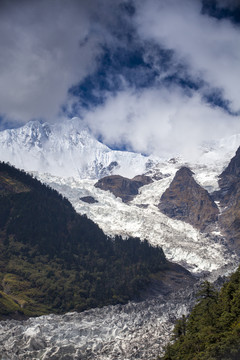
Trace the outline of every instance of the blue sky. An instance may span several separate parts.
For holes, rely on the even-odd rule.
[[[0,66],[0,129],[19,126],[33,119],[40,119],[47,122],[66,121],[68,117],[79,116],[96,136],[113,148],[130,150],[145,153],[165,154],[175,147],[177,152],[189,152],[203,141],[209,141],[240,131],[239,115],[240,111],[240,8],[237,1],[213,0],[115,0],[90,0],[86,1],[68,0],[26,0],[20,1],[6,0],[0,2],[0,49],[1,53]]]

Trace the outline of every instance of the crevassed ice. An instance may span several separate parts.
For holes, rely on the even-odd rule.
[[[116,235],[140,237],[142,240],[146,239],[154,246],[161,246],[169,260],[180,263],[193,272],[198,273],[205,271],[212,271],[231,264],[236,261],[236,255],[229,251],[217,227],[211,234],[205,234],[201,233],[190,225],[181,221],[171,219],[160,212],[157,206],[160,200],[161,195],[169,185],[177,169],[181,165],[177,164],[165,164],[159,167],[167,177],[140,188],[140,192],[131,203],[126,204],[109,192],[94,187],[95,180],[79,180],[72,178],[67,179],[65,178],[53,177],[49,175],[39,175],[40,179],[47,183],[68,198],[75,208],[78,213],[85,214],[100,226],[106,234],[112,236]],[[216,176],[217,170],[208,171],[207,185],[213,189],[217,187]],[[196,165],[194,171],[199,175],[195,177],[199,183],[202,179],[206,182],[206,168]],[[87,195],[91,195],[99,202],[92,204],[88,204],[81,201],[80,198]]]

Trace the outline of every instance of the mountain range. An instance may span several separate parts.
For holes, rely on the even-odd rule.
[[[61,313],[72,310],[80,311],[93,307],[119,303],[125,303],[130,299],[137,298],[140,292],[151,285],[152,279],[165,289],[169,287],[167,283],[175,276],[182,278],[182,283],[195,282],[190,273],[180,266],[167,261],[161,248],[153,248],[147,243],[135,238],[124,240],[120,237],[116,237],[111,240],[100,230],[98,226],[84,216],[76,214],[70,203],[54,190],[49,188],[27,174],[4,163],[0,163],[0,243],[1,247],[0,262],[0,318],[4,315],[9,316],[20,315],[33,316],[53,312]]]
[[[29,171],[37,171],[41,173],[48,173],[56,176],[67,177],[74,177],[80,179],[96,179],[114,173],[122,175],[129,174],[133,176],[145,171],[149,159],[139,154],[120,151],[114,151],[94,138],[78,118],[69,119],[66,123],[52,124],[42,123],[38,121],[31,121],[21,128],[9,129],[0,132],[1,156],[1,161],[7,161],[19,168]]]
[[[74,118],[63,123],[51,125],[33,121],[22,127],[0,132],[0,145],[1,149],[0,160],[7,161],[16,166],[30,172],[44,183],[58,191],[71,202],[77,212],[85,215],[96,223],[109,236],[138,237],[142,240],[146,239],[153,245],[162,247],[167,257],[171,261],[179,263],[191,271],[198,273],[209,271],[225,272],[236,266],[236,256],[234,250],[230,251],[218,223],[211,227],[211,231],[203,232],[190,221],[170,217],[159,210],[161,198],[171,183],[177,171],[182,167],[190,168],[193,173],[192,179],[211,194],[219,189],[218,178],[235,152],[235,146],[240,139],[240,135],[236,135],[213,144],[204,144],[200,150],[202,155],[194,162],[187,161],[177,156],[165,160],[155,157],[147,157],[135,153],[112,150],[94,138],[79,118]],[[106,186],[100,186],[107,179],[111,179],[118,180],[118,184],[111,187],[115,189],[113,193]],[[141,183],[130,180],[143,175],[151,181]],[[122,198],[131,201],[123,202]],[[86,198],[92,200],[86,202]]]
[[[145,240],[151,245],[162,248],[167,259],[183,266],[198,278],[206,278],[211,281],[215,281],[221,276],[226,276],[235,270],[239,262],[240,245],[239,241],[240,227],[239,213],[240,189],[240,151],[238,147],[240,143],[240,134],[209,144],[203,144],[198,151],[200,155],[194,159],[185,159],[174,153],[167,159],[121,151],[112,150],[97,140],[82,123],[80,119],[75,118],[65,123],[52,125],[35,121],[31,122],[20,128],[0,131],[0,160],[12,163],[17,167],[29,172],[49,188],[57,191],[79,215],[85,215],[100,227],[99,231],[106,237],[126,239],[130,237]],[[16,196],[28,196],[29,188],[24,182],[18,182]],[[0,192],[16,192],[15,178],[12,189],[7,181],[1,183]],[[76,308],[64,300],[61,304],[62,312]],[[95,305],[88,303],[80,296],[82,306],[79,311]],[[123,302],[128,299],[118,292],[115,298]],[[105,298],[100,301],[101,305],[114,303]],[[53,278],[61,282],[59,275],[54,274],[50,276],[48,282]],[[20,251],[18,242],[13,244],[15,251]],[[55,312],[58,307],[57,301],[52,309]],[[39,313],[49,311],[40,307]],[[3,293],[7,285],[4,279]],[[173,287],[178,283],[174,280]],[[11,224],[7,219],[5,224]],[[55,267],[59,268],[58,261]],[[13,283],[17,280],[13,277]]]

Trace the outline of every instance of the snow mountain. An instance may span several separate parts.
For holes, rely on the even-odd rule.
[[[88,178],[98,179],[104,176],[116,173],[122,175],[134,176],[145,171],[149,163],[148,158],[136,153],[119,151],[114,151],[94,138],[83,124],[79,118],[73,118],[64,123],[55,124],[51,125],[37,121],[31,121],[22,127],[14,129],[8,129],[0,132],[0,141],[1,151],[0,160],[9,162],[19,168],[29,171],[37,171],[41,173],[49,173],[56,176],[67,177],[73,177],[81,179]]]
[[[154,246],[161,246],[169,260],[179,263],[195,273],[210,272],[227,272],[233,269],[237,261],[234,251],[230,251],[223,235],[217,225],[208,232],[201,232],[192,225],[178,219],[172,219],[159,211],[159,204],[161,197],[171,183],[176,173],[181,167],[186,166],[192,170],[195,181],[210,193],[218,190],[218,177],[229,162],[240,143],[240,134],[209,144],[203,144],[200,150],[201,154],[196,161],[187,161],[178,156],[163,161],[159,158],[147,157],[135,153],[112,150],[95,139],[88,130],[78,118],[74,118],[64,123],[51,125],[33,121],[18,129],[5,130],[0,133],[0,160],[9,162],[14,165],[27,171],[33,172],[43,182],[51,186],[69,199],[78,213],[85,214],[102,228],[105,233],[110,236],[119,235],[126,237],[131,236],[146,239]],[[139,188],[138,193],[130,202],[125,203],[109,191],[105,191],[95,186],[98,179],[111,174],[121,175],[129,178],[144,174],[151,177],[153,181]],[[87,198],[90,202],[83,201]]]
[[[203,231],[178,218],[171,218],[159,210],[159,204],[162,196],[170,186],[177,172],[184,166],[190,169],[193,180],[211,194],[219,189],[219,176],[227,166],[240,144],[240,134],[209,144],[203,144],[199,152],[200,156],[192,162],[181,158],[178,154],[169,159],[163,160],[127,152],[114,151],[97,141],[76,117],[64,124],[52,125],[31,122],[20,128],[0,132],[0,160],[8,161],[18,167],[34,173],[41,181],[54,188],[70,200],[78,213],[85,214],[102,228],[107,235],[136,236],[147,240],[154,246],[161,246],[167,258],[184,266],[199,278],[214,281],[221,275],[227,275],[234,270],[239,262],[239,256],[230,248],[227,240],[218,223]],[[170,338],[173,324],[177,318],[187,314],[194,301],[194,291],[192,287],[178,293],[168,294],[164,298],[160,295],[141,302],[131,302],[126,305],[109,306],[99,309],[92,309],[79,314],[69,313],[62,316],[48,315],[21,322],[10,320],[0,323],[0,350],[5,358],[32,359],[51,359],[82,358],[90,360],[137,359],[155,358],[163,352],[163,347]],[[127,203],[112,193],[95,186],[98,179],[111,174],[124,176],[129,179],[138,175],[147,175],[153,180],[138,189],[138,193]],[[221,217],[225,211],[220,202],[215,201]]]

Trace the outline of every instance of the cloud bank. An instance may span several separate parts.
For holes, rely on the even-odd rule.
[[[239,80],[240,76],[240,29],[227,19],[219,20],[201,13],[201,3],[197,1],[186,0],[180,2],[176,0],[160,1],[152,0],[143,1],[137,8],[136,25],[141,38],[148,38],[174,51],[176,59],[183,62],[187,67],[189,72],[194,76],[204,80],[212,87],[221,89],[225,98],[229,100],[233,111],[239,111],[240,107],[239,95],[240,91],[240,84]]]
[[[186,95],[181,88],[172,88],[159,90],[159,89],[146,90],[139,93],[129,89],[119,93],[115,96],[110,96],[103,105],[87,113],[85,120],[97,136],[102,136],[104,142],[114,148],[118,147],[120,148],[123,143],[127,149],[146,154],[153,154],[157,156],[163,157],[182,154],[193,158],[198,155],[198,146],[203,141],[208,141],[232,134],[232,129],[239,129],[239,120],[218,108],[214,108],[208,104],[203,102],[200,95],[196,93],[191,96]]]
[[[38,118],[48,121],[62,121],[67,116],[80,116],[90,129],[106,143],[114,148],[123,148],[148,154],[153,153],[159,156],[172,153],[191,153],[201,142],[240,132],[239,118],[240,110],[240,24],[231,20],[229,14],[233,14],[236,4],[234,0],[228,3],[224,0],[215,2],[220,10],[224,9],[219,17],[210,11],[203,11],[203,1],[181,0],[115,0],[71,0],[67,1],[53,0],[37,0],[9,1],[5,0],[0,3],[0,53],[0,126],[4,127]]]
[[[1,55],[0,62],[0,112],[11,119],[26,121],[36,118],[56,119],[61,107],[67,101],[68,88],[94,70],[97,62],[97,58],[101,50],[101,43],[105,35],[104,30],[94,18],[94,1],[65,1],[49,0],[34,1],[6,1],[1,4],[0,19],[0,51]]]

